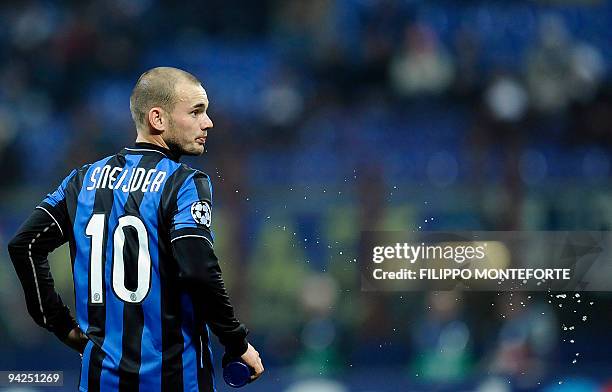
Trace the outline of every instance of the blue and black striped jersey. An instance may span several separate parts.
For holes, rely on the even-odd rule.
[[[182,163],[169,150],[147,143],[138,143],[132,148],[125,148],[116,154],[72,171],[55,191],[49,194],[36,209],[51,219],[46,230],[40,225],[34,230],[21,230],[13,244],[12,258],[23,284],[24,279],[35,280],[30,293],[24,284],[29,311],[39,323],[57,334],[66,336],[68,312],[59,299],[47,300],[54,292],[45,279],[46,256],[33,262],[30,271],[24,252],[21,274],[17,265],[19,244],[30,246],[33,240],[23,233],[40,231],[39,238],[56,234],[58,241],[52,241],[47,252],[65,241],[69,243],[74,281],[76,321],[89,340],[83,352],[79,390],[84,391],[206,391],[215,390],[209,338],[209,326],[229,351],[239,355],[246,350],[246,328],[237,321],[226,293],[213,247],[214,239],[211,229],[212,207],[212,188],[208,176]]]

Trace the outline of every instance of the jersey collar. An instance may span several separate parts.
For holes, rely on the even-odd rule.
[[[163,147],[151,143],[143,142],[136,142],[133,147],[125,148],[128,152],[138,153],[155,152],[160,153],[172,160],[176,162],[179,162],[181,156],[180,154]]]

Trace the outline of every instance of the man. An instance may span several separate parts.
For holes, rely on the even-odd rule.
[[[149,70],[139,77],[130,99],[130,110],[138,132],[135,146],[72,171],[55,191],[47,196],[26,221],[9,245],[10,256],[24,289],[28,311],[35,321],[83,355],[79,389],[85,391],[211,391],[215,388],[208,329],[217,335],[229,356],[241,358],[252,370],[252,381],[262,374],[263,366],[257,351],[246,341],[247,329],[237,320],[226,292],[217,259],[213,249],[214,239],[211,229],[212,190],[208,175],[179,162],[180,155],[199,155],[203,153],[208,130],[214,126],[207,113],[209,101],[205,90],[194,76],[179,69],[162,67]],[[47,259],[48,253],[69,241],[75,289],[76,322],[55,290]]]

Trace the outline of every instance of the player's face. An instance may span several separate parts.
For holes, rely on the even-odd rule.
[[[207,113],[209,103],[206,92],[203,87],[199,84],[188,82],[180,82],[176,87],[176,92],[178,99],[170,116],[171,120],[168,129],[166,130],[164,139],[169,146],[184,155],[199,155],[203,153],[206,140],[209,129],[213,127],[213,123]]]

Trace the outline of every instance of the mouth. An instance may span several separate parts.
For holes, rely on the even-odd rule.
[[[202,137],[199,137],[194,140],[200,144],[205,144],[206,138],[206,136]]]

